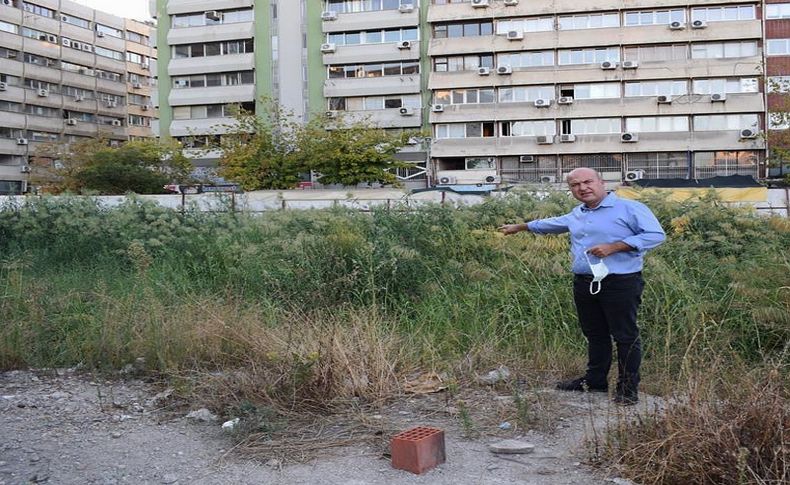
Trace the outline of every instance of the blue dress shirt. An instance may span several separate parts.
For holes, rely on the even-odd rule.
[[[585,254],[586,250],[598,244],[623,241],[635,250],[614,253],[603,259],[611,274],[624,274],[642,271],[644,253],[648,250],[656,247],[664,241],[666,236],[660,224],[649,208],[640,202],[620,198],[610,192],[595,209],[590,209],[584,204],[580,204],[569,213],[562,216],[532,221],[527,224],[529,231],[539,234],[557,234],[570,232],[571,254],[573,259],[572,270],[575,274],[591,274],[591,270]],[[598,257],[590,256],[590,261],[594,263],[598,262]]]

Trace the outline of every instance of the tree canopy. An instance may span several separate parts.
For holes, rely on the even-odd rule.
[[[152,139],[129,141],[116,146],[110,146],[108,138],[100,137],[69,143],[60,142],[47,144],[37,149],[33,162],[33,171],[31,182],[51,192],[95,193],[111,195],[132,192],[143,194],[164,193],[163,185],[170,183],[182,183],[188,181],[192,166],[190,161],[183,155],[179,144],[162,142]]]
[[[305,123],[296,120],[293,114],[267,98],[263,104],[265,108],[263,113],[238,112],[232,124],[224,127],[221,144],[223,155],[220,161],[220,175],[241,184],[246,190],[294,188],[306,173],[317,171],[320,183],[352,185],[368,182],[391,184],[398,182],[393,169],[410,165],[396,159],[395,155],[416,132],[392,133],[380,128],[373,127],[366,121],[348,122],[342,118],[330,118],[324,115],[318,116]]]

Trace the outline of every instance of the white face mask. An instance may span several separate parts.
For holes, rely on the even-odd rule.
[[[590,284],[590,293],[594,295],[600,292],[601,286],[601,281],[609,274],[609,270],[602,258],[596,263],[591,263],[589,253],[585,252],[585,256],[593,274],[593,279]]]

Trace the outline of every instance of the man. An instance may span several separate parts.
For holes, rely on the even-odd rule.
[[[568,174],[567,181],[573,196],[582,203],[566,215],[518,224],[504,225],[498,229],[506,235],[527,231],[539,234],[570,233],[575,303],[581,328],[588,341],[588,362],[586,374],[579,378],[558,383],[556,388],[566,391],[608,391],[608,374],[612,359],[612,338],[617,346],[618,378],[614,402],[624,406],[638,403],[639,370],[641,362],[641,344],[636,319],[644,284],[641,274],[644,253],[665,241],[665,233],[651,211],[643,203],[618,198],[614,193],[607,194],[603,180],[595,170],[588,168],[578,168]]]

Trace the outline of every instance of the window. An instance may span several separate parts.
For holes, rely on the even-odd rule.
[[[619,62],[620,58],[620,49],[617,47],[611,47],[607,48],[581,49],[558,50],[558,65],[596,64],[606,61]]]
[[[772,76],[767,78],[767,91],[770,93],[783,93],[790,92],[790,76]]]
[[[125,105],[125,98],[122,96],[109,93],[98,92],[98,99],[106,105],[115,104],[116,106]]]
[[[686,152],[660,152],[656,153],[639,153],[627,154],[627,161],[626,170],[643,170],[645,178],[653,179],[658,178],[687,178],[689,171],[689,157]]]
[[[476,104],[495,103],[494,88],[483,88],[481,89],[467,89],[445,90],[436,91],[434,94],[434,101],[438,104]]]
[[[245,40],[241,40],[221,42],[215,42],[203,44],[197,44],[177,45],[173,47],[173,54],[175,58],[182,58],[211,56],[249,53],[253,52],[253,42],[251,38]]]
[[[113,50],[98,46],[94,46],[94,52],[98,55],[104,57],[110,58],[115,60],[122,61],[124,60],[124,54],[121,52]]]
[[[770,56],[775,55],[786,55],[790,54],[790,39],[767,39],[767,46],[766,55]]]
[[[64,61],[61,61],[61,69],[72,72],[89,76],[93,76],[96,75],[94,70],[86,66],[79,65]]]
[[[128,125],[132,126],[149,127],[151,118],[137,115],[129,115],[128,120]]]
[[[570,134],[606,134],[621,133],[621,122],[620,118],[591,118],[589,119],[574,119],[570,120]],[[564,129],[567,125],[565,123]]]
[[[494,137],[494,122],[474,122],[472,123],[462,123],[440,124],[436,124],[436,139],[461,138]]]
[[[692,92],[695,94],[733,93],[755,93],[759,91],[758,86],[758,82],[756,78],[732,78],[728,79],[722,78],[714,79],[694,80],[692,84]]]
[[[127,31],[127,40],[147,46],[150,45],[150,39],[148,36],[135,32]]]
[[[149,62],[149,58],[140,54],[128,51],[126,53],[126,60],[129,62],[139,64],[146,64]]]
[[[481,67],[486,67],[493,68],[493,54],[478,54],[474,55],[445,57],[434,57],[434,72],[450,72],[475,70]]]
[[[51,93],[60,93],[59,85],[44,81],[29,78],[25,78],[22,85],[26,88],[36,90],[43,89],[48,91]]]
[[[778,3],[774,4],[765,4],[766,12],[766,19],[773,19],[790,18],[790,3]]]
[[[55,19],[55,11],[44,7],[27,2],[22,2],[23,10],[38,15]]]
[[[675,44],[673,45],[660,45],[650,46],[628,47],[624,47],[624,60],[628,61],[649,62],[654,62],[680,60],[685,60],[689,58],[689,50],[687,45],[681,44]]]
[[[123,82],[123,77],[121,74],[110,71],[101,70],[99,69],[95,69],[95,76],[100,79],[103,79],[115,82]]]
[[[465,160],[465,170],[496,170],[496,160],[492,157],[466,157]]]
[[[724,176],[738,174],[756,176],[760,159],[759,152],[749,151],[720,151],[716,152],[698,152],[694,154],[694,178],[702,178],[716,176]]]
[[[620,27],[619,13],[608,13],[606,14],[572,15],[573,16],[559,16],[558,21],[559,30],[591,29],[595,28]]]
[[[9,23],[4,21],[0,21],[0,31],[3,31],[8,32],[14,34],[18,34],[19,32],[19,26],[15,24]]]
[[[55,108],[26,104],[23,110],[26,114],[45,117],[60,117],[60,110]]]
[[[661,117],[638,117],[626,118],[625,123],[626,131],[631,132],[643,132],[647,133],[654,132],[672,132],[689,131],[689,121],[687,116],[663,116]]]
[[[776,112],[772,113],[769,113],[769,121],[768,125],[769,129],[774,130],[785,130],[790,129],[790,118],[788,117],[788,113],[782,112]]]
[[[535,51],[499,54],[498,61],[498,66],[509,66],[514,69],[522,69],[534,67],[550,66],[554,66],[554,52],[550,50],[544,51]]]
[[[29,131],[27,138],[33,141],[51,142],[55,142],[59,140],[59,134],[39,131]]]
[[[68,110],[64,112],[64,119],[75,119],[79,121],[88,122],[94,122],[95,118],[93,114],[84,112],[74,111]]]
[[[538,99],[555,99],[555,90],[553,86],[550,86],[528,86],[506,87],[499,87],[499,102],[503,103],[518,102],[532,102]]]
[[[5,127],[0,127],[0,138],[23,138],[23,130],[21,129]]]
[[[693,122],[694,130],[699,131],[740,130],[750,128],[757,130],[759,126],[759,116],[756,114],[736,114],[732,115],[700,115],[694,116]]]
[[[66,23],[87,29],[91,28],[90,27],[90,23],[88,20],[81,18],[69,15],[61,14],[61,20]]]
[[[676,21],[681,23],[685,22],[685,10],[681,9],[674,9],[670,10],[640,11],[625,12],[624,16],[624,26],[667,25],[672,22]]]
[[[38,40],[55,44],[58,44],[58,38],[56,35],[32,29],[26,27],[22,27],[21,32],[22,36]]]
[[[84,99],[94,99],[95,97],[94,91],[76,87],[72,86],[64,85],[62,88],[62,94],[73,97],[81,97]]]
[[[0,47],[0,59],[16,59],[18,58],[19,52],[15,50],[9,49],[4,47]]]
[[[405,40],[418,40],[417,28],[403,28],[399,29],[391,29],[370,31],[327,33],[327,42],[339,45],[352,45],[367,44],[390,43],[399,42]]]
[[[625,97],[651,96],[665,95],[668,96],[678,96],[688,94],[688,90],[687,81],[683,80],[668,80],[664,81],[652,81],[630,82],[625,82]]]
[[[434,25],[434,38],[448,38],[471,37],[493,35],[493,21],[475,21],[469,22],[446,24],[440,24]]]
[[[621,96],[619,83],[592,83],[588,84],[578,84],[567,86],[560,86],[560,96],[568,96],[577,99],[595,99],[618,98]]]
[[[123,32],[119,29],[108,26],[101,24],[95,23],[95,30],[104,34],[110,36],[118,38],[123,38]]]
[[[727,58],[748,57],[758,55],[757,43],[753,41],[744,41],[742,42],[728,42],[720,43],[692,44],[691,49],[691,55],[692,59],[712,58]],[[768,40],[770,56],[770,48],[772,40]]]
[[[742,5],[740,6],[713,7],[693,8],[691,12],[691,20],[694,21],[698,20],[708,22],[726,21],[755,20],[755,9],[754,5]]]
[[[517,121],[503,122],[500,124],[501,136],[506,137],[535,136],[552,136],[556,134],[556,123],[552,120],[542,120],[540,121]]]
[[[390,10],[397,9],[402,4],[414,4],[416,0],[328,0],[327,5],[327,10],[339,13],[350,13],[372,11]]]
[[[0,111],[19,112],[21,111],[22,107],[21,103],[0,100]]]
[[[503,20],[498,21],[496,25],[496,33],[502,35],[506,35],[509,31],[528,32],[554,31],[554,19],[551,17],[546,17],[544,18],[517,19]]]

